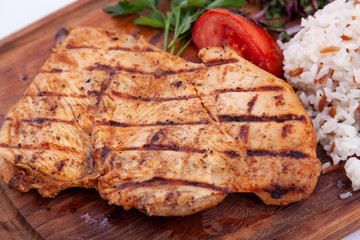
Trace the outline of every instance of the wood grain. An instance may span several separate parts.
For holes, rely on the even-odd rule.
[[[43,199],[35,190],[24,194],[8,188],[2,179],[0,182],[0,239],[151,239],[213,239],[217,238],[232,239],[339,239],[360,228],[360,195],[357,191],[354,196],[343,200],[338,195],[351,190],[349,181],[346,177],[343,168],[335,172],[320,176],[315,192],[306,200],[283,207],[265,205],[253,194],[232,194],[216,207],[187,217],[149,217],[133,209],[125,212],[121,207],[108,205],[95,190],[76,188],[65,190],[53,199]],[[129,32],[134,35],[141,34],[155,46],[162,47],[162,32],[155,29],[135,26],[131,23],[134,16],[112,18],[101,10],[102,7],[118,2],[111,0],[96,1],[92,0],[80,0],[69,6],[0,41],[0,73],[1,77],[0,94],[0,119],[17,102],[26,88],[38,72],[41,66],[50,55],[55,43],[54,36],[61,27],[88,26],[106,28]],[[184,52],[183,57],[192,61],[200,61],[196,56],[197,49],[193,45]],[[329,161],[322,149],[318,146],[318,155],[322,162]]]

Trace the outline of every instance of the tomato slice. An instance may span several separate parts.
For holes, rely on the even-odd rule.
[[[283,55],[279,46],[273,38],[263,29],[241,15],[233,13],[226,9],[214,9],[206,12],[196,21],[192,33],[192,38],[194,42],[199,49],[206,47],[212,47],[230,45],[233,49],[237,51],[239,55],[278,77],[283,77]]]

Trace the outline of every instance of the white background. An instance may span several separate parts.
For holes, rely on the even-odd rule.
[[[1,39],[9,35],[33,22],[34,22],[44,17],[50,13],[71,3],[76,1],[74,0],[0,0],[0,39]]]
[[[0,39],[1,39],[19,30],[36,21],[61,8],[75,1],[76,0],[0,0]],[[343,239],[345,240],[360,240],[360,230]],[[336,216],[333,217],[336,218]]]

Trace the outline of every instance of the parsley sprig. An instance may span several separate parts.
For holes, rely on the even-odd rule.
[[[171,49],[171,54],[174,54],[176,46],[179,41],[181,42],[177,55],[181,54],[191,41],[191,33],[193,25],[195,22],[205,11],[216,8],[229,8],[240,9],[247,0],[171,0],[171,11],[164,13],[159,10],[158,7],[161,0],[139,0],[129,1],[125,0],[117,2],[117,5],[105,7],[103,10],[109,13],[113,16],[118,16],[144,12],[145,14],[135,19],[133,22],[138,25],[148,26],[156,28],[164,28],[164,51]],[[173,31],[173,37],[171,41],[169,39],[169,35],[170,31]]]

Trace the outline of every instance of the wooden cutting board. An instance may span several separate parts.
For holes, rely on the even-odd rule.
[[[342,168],[334,172],[321,176],[313,194],[306,200],[283,207],[265,205],[253,194],[231,194],[218,206],[191,216],[181,217],[149,217],[136,210],[124,211],[121,207],[108,205],[106,201],[101,199],[97,191],[78,188],[69,189],[62,192],[54,199],[44,199],[35,191],[24,193],[9,189],[2,179],[0,182],[0,239],[167,239],[213,239],[217,238],[236,239],[339,239],[360,228],[360,193],[355,192],[353,197],[342,200],[338,195],[351,190],[350,184]],[[50,55],[55,43],[54,38],[57,31],[63,27],[84,26],[107,28],[118,30],[123,29],[132,34],[141,34],[154,45],[162,47],[162,31],[150,28],[134,26],[131,22],[134,16],[112,18],[101,10],[104,6],[116,4],[114,0],[81,0],[0,41],[0,123],[6,113],[18,100],[37,73],[44,62]],[[193,44],[184,52],[183,57],[192,61],[200,61],[196,56],[197,49]],[[318,155],[323,163],[329,160],[318,146]]]

